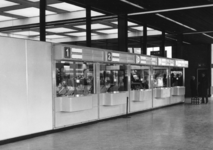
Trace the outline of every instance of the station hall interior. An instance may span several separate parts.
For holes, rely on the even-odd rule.
[[[0,0],[0,50],[2,74],[0,80],[0,144],[0,150],[7,150],[19,149],[28,150],[52,150],[85,149],[117,149],[173,150],[192,149],[207,150],[213,148],[212,137],[213,126],[212,109],[213,66],[213,21],[211,15],[213,11],[213,0],[187,0],[183,1],[175,0],[171,1],[167,0],[43,0]],[[192,94],[191,77],[195,76],[196,94],[200,100],[202,91],[199,86],[202,81],[202,74],[205,74],[208,99],[208,104],[193,105],[191,101]]]

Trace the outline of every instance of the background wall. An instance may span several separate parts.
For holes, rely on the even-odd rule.
[[[183,59],[185,59],[189,61],[189,68],[186,68],[185,77],[186,95],[186,97],[190,97],[190,82],[191,76],[195,76],[197,80],[197,69],[207,69],[208,71],[208,80],[210,84],[211,82],[211,74],[210,70],[211,58],[211,45],[209,44],[200,44],[198,45],[185,45],[183,48]]]

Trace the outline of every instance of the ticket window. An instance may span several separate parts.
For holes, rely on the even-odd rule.
[[[128,79],[127,74],[126,65],[116,64],[100,64],[100,93],[105,93],[109,92],[110,93],[114,93],[118,92],[127,91],[127,85]]]
[[[168,69],[164,68],[154,68],[153,71],[153,87],[156,88],[168,87],[169,86],[168,79]]]
[[[60,62],[56,63],[56,93],[57,97],[68,96],[79,96],[93,94],[95,93],[94,88],[94,65],[93,63],[77,62]]]
[[[137,66],[139,67],[135,66],[131,66],[131,90],[135,90],[148,89],[150,88],[150,71],[149,67],[145,67]]]
[[[171,78],[170,79],[171,81],[171,85],[172,87],[177,86],[183,86],[183,68],[172,68],[170,72],[170,76]]]

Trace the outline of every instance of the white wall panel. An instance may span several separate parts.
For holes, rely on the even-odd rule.
[[[27,134],[27,97],[26,88],[27,90],[26,81],[26,63],[25,48],[25,44],[24,40],[10,38],[0,37],[0,46],[1,44],[0,53],[0,67],[1,65],[0,86],[0,140],[6,139]]]
[[[27,41],[27,60],[28,82],[28,132],[30,133],[34,133],[43,131],[50,130],[53,128],[52,117],[53,119],[52,110],[52,80],[51,59],[51,44],[49,43],[34,41]]]

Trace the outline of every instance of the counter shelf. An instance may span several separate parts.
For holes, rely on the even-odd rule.
[[[78,96],[68,97],[70,96],[64,97],[57,97],[57,98],[59,101],[60,107],[60,111],[63,112],[70,112],[81,111],[91,109],[93,108],[93,99],[94,95],[98,95],[96,94],[89,94],[91,95],[82,96]]]
[[[183,86],[178,86],[174,87],[171,87],[171,95],[174,96],[180,96],[185,95],[185,87]]]
[[[101,99],[103,104],[102,105],[106,106],[110,106],[119,105],[126,104],[127,98],[127,94],[128,92],[126,91],[124,92],[118,92],[114,93],[112,92],[108,93],[110,92],[105,93],[101,93],[100,95],[100,99]]]
[[[152,90],[150,89],[142,89],[140,90],[132,90],[130,93],[130,100],[134,102],[139,102],[149,100],[153,99],[152,98]]]
[[[171,94],[170,90],[171,92],[170,88],[156,88],[152,91],[154,92],[154,96],[156,99],[167,98],[171,96]]]

